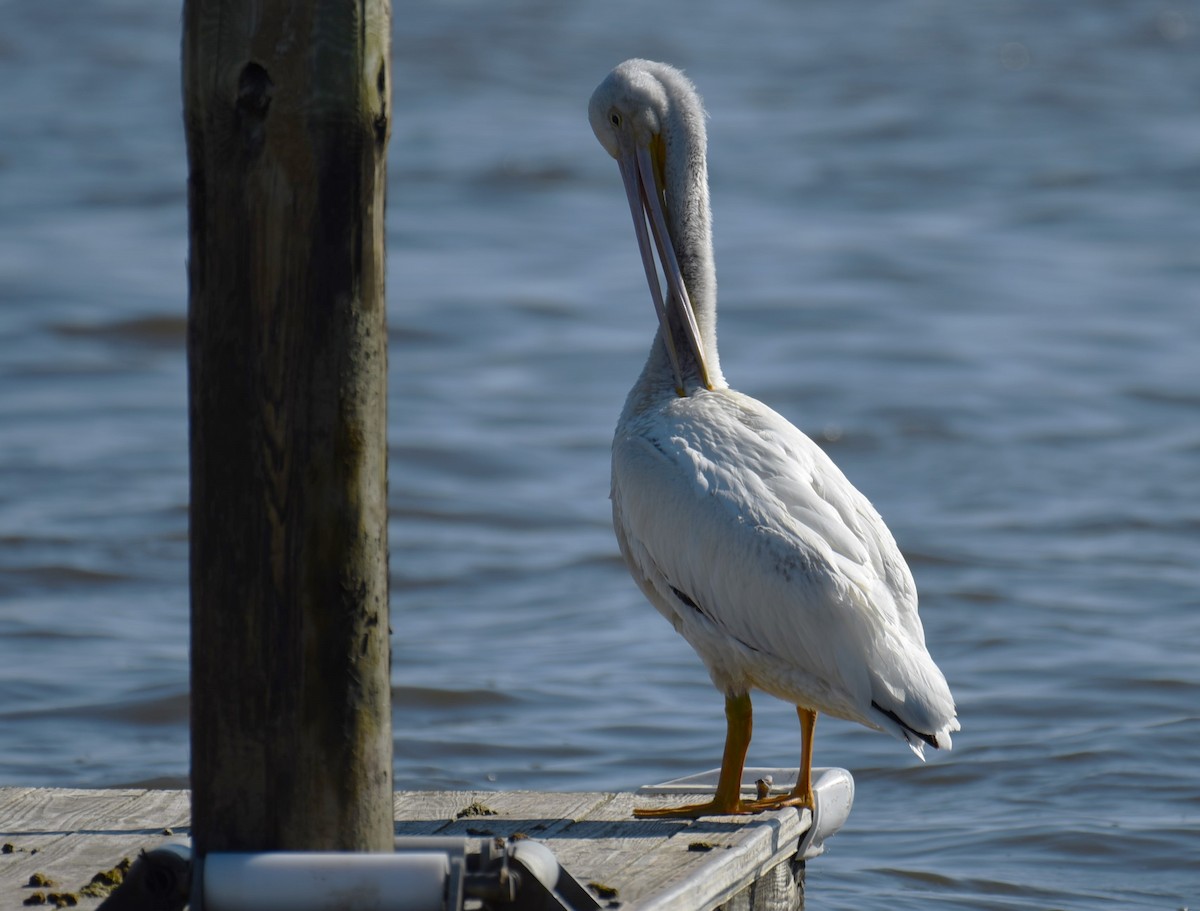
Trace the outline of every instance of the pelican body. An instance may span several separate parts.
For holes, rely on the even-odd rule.
[[[784,806],[813,806],[811,779],[812,747],[816,715],[823,712],[893,734],[923,758],[924,745],[947,750],[959,725],[948,684],[926,649],[913,578],[883,519],[826,454],[790,422],[760,402],[729,388],[721,372],[716,341],[716,292],[706,160],[705,112],[693,84],[679,71],[665,64],[635,59],[621,64],[598,86],[589,104],[589,120],[600,143],[618,161],[659,325],[647,362],[626,400],[613,441],[611,494],[616,537],[631,574],[649,601],[696,650],[726,701],[727,737],[714,800],[701,804],[636,810],[638,816],[690,816],[751,813]],[[796,705],[801,727],[801,762],[795,788],[783,797],[743,800],[741,778],[752,729],[750,690],[760,690]]]

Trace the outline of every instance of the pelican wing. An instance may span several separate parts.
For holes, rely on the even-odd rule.
[[[718,685],[752,685],[817,709],[881,728],[880,712],[895,712],[922,732],[937,732],[954,713],[946,683],[925,649],[912,576],[879,514],[811,440],[772,410],[753,399],[728,390],[668,400],[661,408],[632,413],[619,429],[613,452],[614,514],[624,553],[645,591],[700,653]]]

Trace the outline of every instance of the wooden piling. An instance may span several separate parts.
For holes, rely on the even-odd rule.
[[[192,813],[194,844],[198,852],[268,849],[390,850],[393,838],[386,509],[386,328],[384,286],[384,211],[387,144],[390,130],[390,0],[186,0],[184,5],[183,92],[189,167],[189,300],[188,333],[191,479]]]

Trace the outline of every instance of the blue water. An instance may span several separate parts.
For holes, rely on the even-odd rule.
[[[685,67],[707,99],[724,369],[734,386],[766,401],[816,438],[883,513],[914,569],[930,648],[953,686],[964,727],[952,750],[921,766],[898,741],[831,719],[819,722],[816,763],[850,768],[859,788],[849,824],[808,871],[809,908],[1174,909],[1200,905],[1200,111],[1200,13],[1194,5],[900,2],[582,4],[464,0],[397,9],[389,206],[392,587],[397,787],[624,789],[717,765],[723,731],[722,704],[697,659],[638,594],[618,558],[606,503],[610,430],[647,349],[654,322],[615,166],[594,141],[584,115],[591,90],[616,62],[638,54]],[[187,773],[186,175],[178,87],[179,7],[142,0],[96,0],[65,15],[52,3],[0,0],[0,567],[0,784],[183,786]],[[760,697],[751,763],[794,766],[798,739],[791,708]]]

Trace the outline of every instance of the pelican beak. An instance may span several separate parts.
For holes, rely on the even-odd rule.
[[[639,144],[632,144],[621,149],[617,159],[634,223],[640,254],[676,382],[676,392],[681,397],[687,396],[676,341],[676,326],[697,365],[702,383],[708,390],[712,388],[698,328],[667,226],[663,204],[663,194],[650,151]],[[658,273],[659,261],[666,280],[671,310],[667,309]]]

